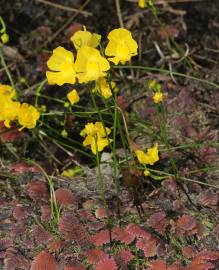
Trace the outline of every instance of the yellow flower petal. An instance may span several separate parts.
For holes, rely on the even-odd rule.
[[[64,63],[69,63],[73,64],[74,62],[74,58],[73,53],[60,46],[53,50],[53,54],[52,55],[47,62],[47,65],[50,70],[56,71],[60,71],[61,64]]]
[[[108,142],[107,138],[101,138],[97,140],[97,142],[96,144],[95,139],[93,139],[91,146],[91,150],[93,154],[96,154],[96,151],[100,152],[104,150],[103,149],[107,146],[108,146]]]
[[[50,58],[47,63],[48,66],[51,71],[47,71],[46,74],[47,79],[49,84],[56,84],[60,86],[66,83],[73,84],[75,83],[76,79],[76,74],[74,66],[74,58],[73,53],[61,47],[59,47],[54,50],[53,49],[53,54]]]
[[[74,33],[74,34],[71,38],[71,40],[73,43],[76,49],[77,50],[84,46],[94,47],[92,48],[94,48],[98,46],[101,38],[101,36],[97,34],[93,34],[88,31],[81,31],[81,30]]]
[[[155,104],[163,102],[164,96],[162,92],[159,91],[157,92],[153,95],[153,99],[154,103],[157,103]]]
[[[122,28],[118,28],[111,31],[108,36],[109,42],[105,50],[105,54],[108,56],[114,56],[109,58],[109,62],[110,61],[117,65],[119,62],[124,63],[130,60],[132,56],[138,55],[137,54],[137,50],[138,46],[136,42],[132,37],[131,32],[126,29]]]
[[[16,98],[16,92],[14,88],[9,85],[0,84],[0,94],[4,96],[9,96],[11,99]]]
[[[138,6],[141,8],[145,8],[146,6],[146,0],[138,0]]]
[[[140,164],[150,164],[148,162],[150,161],[148,155],[144,153],[144,152],[140,150],[136,150],[135,153],[137,157]]]
[[[147,154],[149,158],[149,162],[148,164],[152,165],[159,160],[158,151],[158,144],[156,143],[153,147],[148,149],[147,152]]]
[[[18,121],[22,128],[26,128],[24,127],[31,129],[35,127],[36,125],[36,123],[40,116],[40,114],[35,107],[26,103],[23,103],[20,108],[18,114]]]
[[[74,88],[72,91],[67,94],[67,97],[71,104],[73,105],[78,102],[79,102],[80,98],[76,90]]]
[[[110,66],[108,62],[105,58],[101,56],[99,51],[97,49],[86,46],[84,46],[78,50],[76,62],[75,60],[75,69],[77,73],[77,77],[78,77],[80,83],[86,82],[94,80],[98,80],[101,76],[102,77],[106,76],[106,71],[110,70]]]
[[[91,145],[93,140],[93,136],[89,135],[88,134],[83,142],[83,146],[86,146],[84,147]]]

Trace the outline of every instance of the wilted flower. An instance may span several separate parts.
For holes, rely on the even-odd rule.
[[[96,83],[96,85],[94,89],[93,88],[93,92],[98,93],[106,99],[110,98],[112,95],[112,89],[113,91],[116,87],[116,84],[114,82],[108,83],[106,79],[107,78],[101,77]]]
[[[79,102],[80,98],[76,90],[74,88],[72,91],[67,94],[67,97],[71,104],[73,105],[78,102]]]
[[[138,46],[136,42],[132,37],[132,36],[131,32],[123,28],[119,28],[111,31],[108,36],[109,42],[105,50],[105,55],[110,56],[109,61],[113,61],[112,62],[117,65],[120,61],[123,64],[131,59],[131,57],[137,55],[137,50]]]
[[[155,145],[147,150],[147,153],[144,153],[144,152],[140,150],[136,150],[135,153],[138,159],[139,163],[144,164],[155,165],[153,164],[159,160],[158,151],[158,144],[156,143]]]
[[[60,86],[66,83],[73,84],[75,83],[76,79],[76,74],[74,66],[74,58],[73,53],[60,46],[53,50],[53,54],[48,61],[47,64],[48,68],[52,71],[47,71],[46,74],[48,81],[49,84],[56,84]]]
[[[36,125],[36,123],[40,116],[40,114],[35,107],[26,103],[23,103],[20,108],[18,114],[18,121],[21,126],[23,126],[18,130],[21,130],[26,127],[27,128],[31,129],[35,127]]]
[[[157,91],[159,92],[154,93],[153,98],[154,103],[157,103],[155,104],[163,102],[164,96],[162,92],[161,91]]]
[[[91,146],[91,149],[94,155],[97,151],[100,152],[113,140],[106,138],[110,133],[111,131],[110,129],[106,127],[105,130],[103,124],[100,122],[96,122],[95,124],[93,123],[89,123],[84,127],[86,128],[81,131],[80,135],[84,137],[86,136],[85,140],[83,141],[83,145],[86,146]]]
[[[76,49],[77,50],[84,46],[87,46],[95,48],[98,46],[101,39],[101,36],[95,33],[93,34],[88,31],[86,31],[86,27],[82,32],[82,30],[75,32],[73,36],[71,37],[71,41],[72,41]]]
[[[96,49],[91,47],[85,46],[84,46],[78,50],[77,54],[77,58],[75,62],[75,69],[77,73],[77,76],[79,80],[79,83],[88,82],[88,81],[97,80],[101,77],[107,76],[106,75],[106,73],[110,68],[109,62],[103,57],[101,56],[100,52]]]

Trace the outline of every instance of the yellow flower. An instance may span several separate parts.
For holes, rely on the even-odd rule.
[[[4,125],[8,128],[10,128],[10,122],[16,119],[18,115],[20,108],[20,104],[19,102],[15,102],[11,100],[9,96],[0,95],[0,120],[4,121]]]
[[[106,75],[106,70],[107,72],[110,68],[109,62],[103,57],[101,56],[99,51],[96,49],[91,47],[85,46],[81,48],[80,48],[77,53],[77,58],[75,62],[75,69],[77,73],[77,76],[79,80],[79,83],[88,82],[88,81],[97,80],[101,77],[107,76]]]
[[[116,87],[116,84],[113,82],[111,82],[111,86],[104,77],[101,77],[96,83],[96,85],[94,89],[93,88],[93,92],[98,93],[106,99],[110,98],[112,95],[112,94],[111,87],[113,91]]]
[[[138,0],[138,6],[141,8],[145,8],[146,6],[146,0]]]
[[[84,31],[78,31],[71,37],[71,41],[72,41],[76,49],[77,50],[84,46],[87,46],[95,48],[98,46],[101,39],[101,36],[95,33],[93,34],[88,31],[87,32],[85,28]]]
[[[8,85],[0,84],[0,95],[7,96],[9,96],[11,99],[16,98],[16,92],[14,88]]]
[[[48,81],[49,84],[56,84],[60,86],[66,83],[73,84],[75,83],[76,79],[76,74],[74,66],[74,58],[73,53],[60,46],[53,50],[53,54],[50,58],[47,63],[48,68],[53,71],[47,71],[46,74]]]
[[[35,107],[26,103],[23,103],[20,108],[18,114],[18,121],[21,126],[23,126],[18,130],[21,130],[26,127],[27,128],[31,129],[35,127],[36,125],[36,123],[40,116],[40,114]]]
[[[147,153],[144,153],[144,152],[140,150],[136,150],[135,153],[138,159],[139,163],[144,164],[155,165],[153,164],[159,160],[158,151],[158,144],[155,144],[155,145],[147,150]]]
[[[164,96],[162,92],[159,91],[157,92],[153,95],[153,99],[154,103],[157,103],[155,104],[163,102]]]
[[[119,28],[111,31],[108,36],[109,42],[105,50],[105,55],[110,56],[109,61],[113,61],[112,62],[117,65],[120,61],[123,64],[131,59],[131,57],[137,55],[137,50],[138,46],[136,42],[132,37],[132,36],[131,32],[123,28]]]
[[[74,88],[72,91],[67,94],[67,97],[71,104],[74,105],[74,104],[79,102],[80,98],[76,90]]]
[[[108,142],[108,139],[105,137],[110,134],[111,130],[110,129],[106,127],[104,131],[104,125],[100,122],[96,122],[95,124],[93,123],[89,123],[84,127],[86,128],[81,131],[81,136],[86,136],[85,141],[84,139],[83,144],[85,147],[90,145],[91,147],[91,152],[92,150],[93,154],[96,154],[97,151],[100,152],[109,144],[109,141],[111,142],[112,141],[111,138]],[[106,134],[105,132],[106,129]]]

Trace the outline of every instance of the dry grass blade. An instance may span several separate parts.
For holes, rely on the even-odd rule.
[[[87,16],[91,16],[92,14],[92,13],[78,9],[73,8],[61,5],[62,4],[53,3],[49,1],[43,0],[36,0],[40,3],[51,6],[57,8],[68,11],[75,12],[83,14]]]

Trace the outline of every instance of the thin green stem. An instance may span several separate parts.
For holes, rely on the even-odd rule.
[[[136,66],[131,65],[129,66],[121,66],[117,65],[119,66],[113,66],[114,69],[137,69],[152,72],[157,72],[165,74],[172,75],[170,74],[180,77],[182,77],[190,79],[201,82],[207,85],[212,86],[218,89],[219,89],[219,85],[215,83],[207,81],[207,80],[200,78],[199,78],[189,75],[184,74],[179,72],[171,71],[169,70],[152,67]]]
[[[12,87],[15,89],[15,85],[13,79],[6,63],[4,57],[1,47],[0,49],[0,53],[1,63],[6,73]]]

